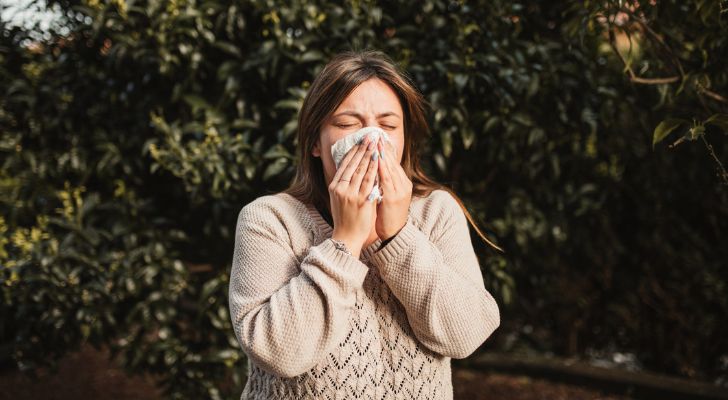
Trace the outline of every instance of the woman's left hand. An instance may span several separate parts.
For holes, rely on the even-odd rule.
[[[380,157],[378,168],[379,184],[383,199],[377,206],[377,214],[375,226],[377,234],[382,241],[386,240],[397,234],[405,225],[408,217],[413,185],[402,167],[396,160],[396,149],[391,143],[383,140],[378,140],[378,148],[380,152],[384,149],[384,157]]]

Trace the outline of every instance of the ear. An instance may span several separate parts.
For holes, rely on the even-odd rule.
[[[320,139],[315,142],[312,152],[312,155],[316,157],[320,157],[321,156],[320,145]]]

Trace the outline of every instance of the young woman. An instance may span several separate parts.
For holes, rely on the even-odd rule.
[[[473,353],[500,325],[499,306],[485,287],[467,225],[471,218],[456,195],[425,176],[419,164],[418,149],[428,133],[423,99],[406,75],[397,69],[387,56],[377,51],[340,53],[329,62],[312,83],[298,118],[298,171],[288,190],[262,196],[243,207],[238,216],[228,303],[236,336],[248,358],[249,377],[240,399],[452,399],[450,358],[463,358]],[[330,152],[333,142],[366,126],[377,126],[386,131],[392,143],[362,141],[348,152],[337,169]],[[383,201],[366,201],[378,176]]]

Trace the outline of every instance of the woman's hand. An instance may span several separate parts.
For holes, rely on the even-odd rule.
[[[334,223],[332,238],[343,241],[354,256],[359,257],[363,246],[372,231],[372,223],[376,209],[376,202],[366,200],[373,188],[379,162],[373,159],[373,155],[377,148],[367,135],[361,143],[352,147],[341,162],[328,188],[331,206],[331,213]]]
[[[398,233],[405,225],[408,217],[413,185],[400,165],[396,161],[396,150],[391,143],[380,140],[377,146],[380,152],[384,149],[384,156],[380,158],[378,171],[379,175],[379,184],[382,191],[382,201],[378,204],[375,227],[377,234],[382,241],[389,239]]]

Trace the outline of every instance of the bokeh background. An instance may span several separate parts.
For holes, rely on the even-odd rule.
[[[295,166],[296,116],[310,83],[331,56],[344,50],[379,49],[388,54],[412,79],[431,105],[428,116],[432,132],[422,158],[427,172],[459,193],[483,230],[506,251],[496,252],[472,233],[486,283],[501,305],[502,325],[471,358],[489,355],[505,360],[575,360],[590,365],[728,388],[728,173],[728,0],[603,1],[364,1],[82,0],[2,0],[0,47],[0,241],[0,375],[49,371],[85,346],[104,349],[125,372],[152,377],[161,397],[238,399],[246,378],[245,357],[236,342],[228,312],[227,293],[236,217],[242,206],[256,197],[284,189]],[[476,379],[456,381],[456,386],[477,385]]]

